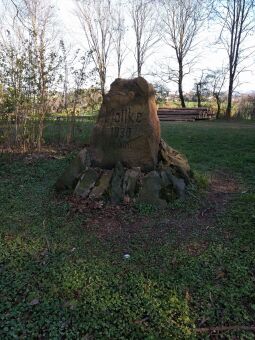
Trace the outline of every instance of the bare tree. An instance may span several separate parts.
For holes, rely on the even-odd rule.
[[[63,107],[65,111],[67,111],[68,105],[68,100],[69,82],[69,70],[70,66],[69,61],[70,48],[67,49],[65,44],[63,40],[60,40],[60,48],[62,52],[62,58],[63,70],[63,74],[61,74],[61,78],[63,83]]]
[[[157,14],[157,10],[156,8],[157,2],[152,0],[131,0],[130,9],[130,14],[132,22],[132,28],[134,32],[135,36],[135,51],[134,56],[136,61],[137,69],[137,75],[141,76],[143,66],[147,58],[151,55],[152,49],[159,40],[158,29]]]
[[[24,100],[23,89],[23,83],[25,75],[25,66],[26,52],[24,47],[20,42],[19,44],[12,33],[8,30],[2,30],[1,34],[0,47],[0,76],[3,96],[1,103],[2,105],[1,110],[1,114],[5,114],[6,117],[14,114],[12,118],[15,122],[15,144],[17,145],[20,139],[19,132],[19,128],[20,122],[24,120],[24,115],[20,115],[20,110],[21,104]]]
[[[12,23],[8,26],[15,42],[13,46],[17,51],[17,57],[21,52],[19,47],[21,44],[24,48],[23,61],[24,75],[22,79],[22,90],[27,102],[31,107],[29,114],[31,117],[34,113],[34,118],[38,119],[39,123],[36,143],[39,150],[41,149],[44,125],[44,121],[48,108],[49,91],[55,77],[56,62],[57,57],[55,45],[56,32],[54,27],[55,23],[54,8],[49,0],[12,0],[7,5],[6,9],[9,11],[9,17],[12,18]]]
[[[118,78],[122,77],[121,76],[121,71],[124,60],[127,54],[127,47],[126,47],[124,42],[127,28],[125,24],[125,19],[122,8],[123,4],[119,3],[118,3],[115,8],[113,12],[113,41],[114,49],[116,53],[117,61],[117,70]]]
[[[250,33],[254,30],[255,26],[254,14],[255,0],[216,0],[214,6],[214,11],[222,27],[219,41],[221,42],[227,52],[228,58],[228,96],[226,112],[227,119],[231,117],[232,107],[232,98],[236,80],[237,80],[239,74],[247,68],[247,64],[245,65],[242,63],[255,51],[251,47],[247,47],[246,43],[249,37]]]
[[[73,94],[72,99],[71,119],[71,123],[68,130],[69,130],[67,134],[67,142],[69,145],[69,143],[74,141],[75,131],[75,117],[79,99],[80,94],[83,92],[82,86],[85,84],[89,77],[89,72],[88,68],[90,63],[91,55],[88,53],[83,53],[83,56],[79,58],[80,59],[76,61],[76,66],[70,68],[71,72],[74,82]],[[77,58],[79,56],[78,55],[79,51],[77,54]]]
[[[38,142],[36,143],[39,151],[41,148],[45,116],[48,109],[48,103],[49,85],[51,82],[51,77],[54,77],[54,72],[52,72],[53,64],[53,60],[55,57],[54,48],[52,44],[54,41],[55,32],[54,27],[54,8],[49,0],[22,0],[21,4],[24,15],[24,21],[29,28],[30,32],[29,37],[31,41],[31,62],[34,67],[34,76],[37,81],[36,85],[38,92],[37,97],[39,120]]]
[[[204,92],[208,91],[207,90],[206,86],[207,84],[206,76],[205,74],[205,70],[202,70],[200,75],[199,79],[196,80],[194,85],[197,99],[197,103],[198,107],[201,107],[201,103]]]
[[[178,89],[181,106],[185,108],[185,102],[183,92],[183,79],[190,71],[192,65],[193,59],[188,56],[195,46],[196,40],[206,16],[205,7],[205,1],[201,0],[163,0],[162,9],[163,13],[162,18],[164,34],[164,41],[174,52],[178,67],[175,69],[169,66],[168,69],[169,76],[173,78],[171,79],[178,84]]]
[[[111,0],[84,0],[82,1],[76,0],[77,8],[76,14],[84,31],[85,35],[97,73],[99,77],[101,92],[104,98],[108,62],[109,60],[109,54],[113,39],[112,36],[112,27],[111,4]]]
[[[211,94],[212,94],[216,101],[217,107],[216,117],[217,119],[220,117],[221,111],[221,105],[223,101],[223,88],[225,84],[226,80],[227,71],[228,71],[226,68],[222,67],[222,68],[214,70],[210,70],[207,74],[205,78],[206,83],[209,90]]]

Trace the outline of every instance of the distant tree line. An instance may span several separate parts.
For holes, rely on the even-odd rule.
[[[255,23],[254,10],[255,0],[112,0],[73,0],[76,9],[75,17],[83,31],[82,44],[88,47],[74,51],[72,45],[65,40],[59,26],[56,8],[54,0],[1,0],[0,15],[1,32],[0,37],[0,102],[1,116],[11,117],[15,125],[15,138],[17,143],[19,139],[25,140],[29,137],[39,150],[42,146],[44,123],[46,117],[53,111],[54,101],[58,103],[58,109],[67,113],[72,121],[80,105],[82,89],[89,88],[94,84],[87,98],[86,106],[96,107],[106,92],[106,81],[110,78],[109,67],[115,62],[117,77],[123,77],[123,65],[132,57],[136,66],[135,72],[130,71],[129,77],[144,75],[145,66],[150,56],[162,45],[169,56],[156,71],[152,70],[150,74],[156,76],[164,84],[170,81],[175,83],[182,108],[186,106],[183,85],[183,80],[198,67],[198,57],[195,52],[202,32],[211,22],[219,27],[218,47],[225,50],[228,62],[221,69],[201,70],[201,77],[195,81],[194,89],[199,107],[203,95],[210,93],[217,105],[217,118],[220,114],[224,87],[227,87],[225,116],[230,119],[233,109],[233,93],[238,83],[239,75],[247,69],[255,49],[249,45],[250,37],[254,35]],[[28,133],[27,120],[36,119],[38,123],[36,130]],[[73,140],[71,131],[68,140]]]

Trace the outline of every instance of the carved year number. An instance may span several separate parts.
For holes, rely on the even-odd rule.
[[[112,127],[111,132],[112,137],[119,138],[117,137],[122,138],[130,138],[131,136],[131,128],[124,128],[116,127]]]

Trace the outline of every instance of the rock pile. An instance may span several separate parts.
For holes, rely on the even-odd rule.
[[[158,118],[153,87],[142,76],[131,80],[117,79],[112,83],[110,91],[105,97],[99,113],[98,119],[92,134],[90,147],[82,150],[58,180],[56,186],[57,191],[68,190],[74,190],[75,195],[95,200],[105,200],[114,203],[128,202],[133,201],[147,203],[163,207],[176,198],[185,196],[186,188],[190,181],[190,168],[186,158],[166,144],[160,137],[160,126]]]

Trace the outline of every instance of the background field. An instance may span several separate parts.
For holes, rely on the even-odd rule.
[[[76,137],[77,151],[66,150],[55,143],[58,131],[50,125],[46,127],[44,139],[48,145],[41,153],[25,155],[2,153],[0,160],[0,321],[0,338],[101,339],[178,339],[207,338],[216,334],[223,338],[254,339],[255,298],[255,124],[219,122],[173,123],[162,124],[162,134],[164,139],[187,156],[198,184],[191,187],[186,201],[177,201],[162,212],[145,205],[111,207],[89,206],[71,196],[56,196],[52,187],[57,178],[82,145],[89,143],[89,136],[93,123],[80,124],[80,134]],[[123,259],[126,253],[130,254],[130,260]]]

